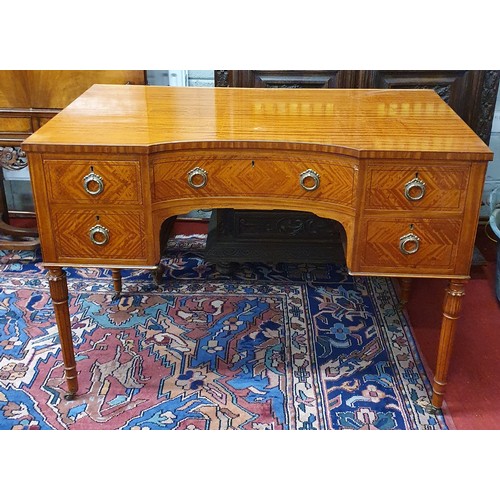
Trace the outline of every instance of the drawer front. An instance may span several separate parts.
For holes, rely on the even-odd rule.
[[[55,209],[52,212],[56,253],[59,260],[70,259],[98,259],[100,262],[105,259],[145,259],[146,251],[144,243],[144,216],[142,212],[134,211],[117,211],[111,210],[107,211],[87,210],[59,210]]]
[[[428,167],[424,166],[375,166],[371,165],[367,174],[367,191],[365,208],[382,210],[401,209],[455,211],[461,211],[464,206],[469,173],[470,165],[453,165]]]
[[[437,219],[425,218],[412,220],[404,219],[389,219],[367,218],[363,221],[360,233],[360,271],[370,272],[388,272],[392,273],[403,272],[411,273],[440,272],[451,272],[454,266],[455,258],[457,254],[462,224],[460,219]]]
[[[118,201],[122,204],[142,204],[139,161],[98,161],[77,159],[75,160],[44,160],[44,167],[47,177],[47,187],[49,199],[56,203],[72,202],[93,204],[98,203],[110,203]]]
[[[188,197],[247,196],[268,197],[275,196],[330,201],[337,204],[352,206],[354,197],[355,161],[351,159],[341,158],[330,161],[312,159],[303,161],[285,158],[281,159],[228,157],[223,159],[217,158],[192,158],[167,161],[160,159],[154,161],[154,201],[158,202],[170,199],[180,199]]]

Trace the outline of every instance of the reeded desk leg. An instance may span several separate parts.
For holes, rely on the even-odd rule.
[[[63,269],[56,267],[48,267],[48,273],[49,287],[55,313],[56,320],[62,352],[68,393],[64,398],[69,400],[73,399],[78,390],[78,384],[73,342],[72,337],[70,317],[68,303],[68,292],[66,274]]]
[[[112,277],[115,294],[113,298],[115,299],[120,297],[120,295],[122,291],[122,281],[121,270],[119,269],[112,269]]]
[[[437,362],[434,378],[432,404],[436,408],[441,408],[447,380],[447,376],[452,350],[454,337],[463,297],[465,293],[464,287],[468,280],[457,280],[451,279],[446,292],[443,305],[443,312]]]

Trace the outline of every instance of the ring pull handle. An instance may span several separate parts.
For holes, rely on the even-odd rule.
[[[104,189],[104,185],[103,178],[92,171],[83,178],[83,184],[85,191],[89,194],[94,196],[100,194]]]
[[[300,185],[304,190],[309,191],[314,191],[319,187],[320,183],[320,175],[312,169],[308,169],[300,174],[299,179]]]
[[[89,236],[92,243],[96,245],[101,246],[106,245],[109,241],[109,230],[105,227],[99,224],[93,226],[89,231]]]
[[[197,189],[204,187],[207,183],[208,179],[208,175],[207,171],[199,167],[195,167],[195,168],[188,172],[187,179],[189,185],[194,188]]]
[[[419,250],[420,242],[420,238],[413,233],[408,233],[400,238],[400,241],[399,245],[401,253],[405,255],[409,255],[414,254]]]
[[[404,193],[406,198],[410,201],[417,201],[423,198],[425,194],[426,186],[424,182],[417,177],[405,184],[405,188]]]

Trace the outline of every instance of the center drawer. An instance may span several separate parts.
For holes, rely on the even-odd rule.
[[[221,158],[177,158],[173,160],[166,157],[158,158],[153,161],[154,183],[153,198],[155,202],[177,199],[197,197],[204,198],[208,197],[241,196],[261,197],[272,196],[300,198],[307,198],[313,200],[323,200],[346,206],[353,206],[356,161],[350,158],[337,156],[331,160],[314,158],[299,160],[292,158],[269,158],[229,156]]]

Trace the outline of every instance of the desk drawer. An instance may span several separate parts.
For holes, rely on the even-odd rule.
[[[363,222],[360,233],[360,271],[371,272],[387,272],[391,273],[404,272],[413,273],[438,272],[451,272],[454,268],[460,236],[462,223],[460,219],[445,219],[417,218],[413,220],[399,218],[395,219],[373,218],[366,218]]]
[[[75,159],[77,160],[44,160],[44,167],[47,177],[49,199],[56,203],[72,202],[83,203],[112,203],[118,201],[122,204],[138,204],[142,203],[139,161],[101,161]]]
[[[390,210],[394,209],[417,210],[461,211],[464,206],[469,173],[469,165],[459,165],[429,166],[416,164],[409,166],[401,166],[397,165],[387,166],[370,165],[367,175],[366,209]]]
[[[197,197],[237,196],[266,197],[275,196],[329,201],[333,203],[349,206],[353,205],[356,163],[354,159],[339,157],[330,161],[314,158],[302,160],[291,158],[242,158],[234,155],[222,158],[187,158],[174,160],[156,159],[153,164],[154,176],[154,201],[159,202],[167,200]]]
[[[69,259],[80,259],[94,258],[101,262],[104,259],[142,259],[146,257],[144,230],[144,216],[142,212],[131,210],[127,211],[117,210],[100,211],[92,209],[87,210],[81,209],[77,210],[53,209],[52,213],[56,253],[60,260]]]

